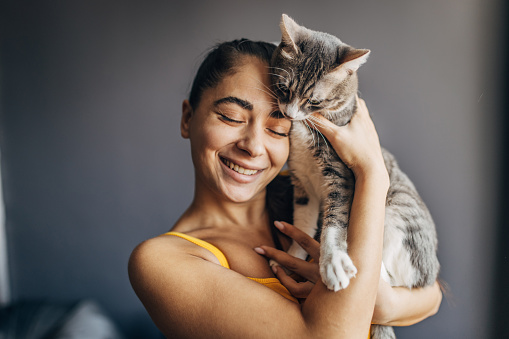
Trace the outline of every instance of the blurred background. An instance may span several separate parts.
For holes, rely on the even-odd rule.
[[[398,338],[500,338],[509,331],[508,252],[508,191],[506,146],[507,110],[507,6],[503,0],[464,0],[250,1],[1,1],[0,11],[0,150],[5,221],[0,227],[0,301],[4,306],[26,300],[44,300],[64,303],[93,298],[111,318],[126,338],[161,338],[130,286],[127,274],[127,263],[131,250],[141,241],[168,231],[193,198],[193,171],[187,141],[180,137],[179,126],[181,101],[186,98],[193,76],[207,49],[218,42],[242,37],[273,42],[280,40],[279,19],[284,12],[306,27],[335,35],[352,46],[372,49],[369,61],[359,69],[360,90],[376,123],[382,144],[396,155],[403,170],[411,177],[435,218],[439,237],[439,256],[442,266],[441,277],[450,288],[437,315],[411,327],[397,329]]]

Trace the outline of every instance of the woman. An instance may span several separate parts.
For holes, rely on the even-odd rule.
[[[280,172],[288,157],[290,122],[279,113],[270,90],[269,60],[274,48],[271,44],[243,40],[221,44],[209,54],[198,70],[189,99],[184,101],[182,107],[181,135],[190,140],[195,174],[195,195],[192,203],[173,228],[174,232],[145,241],[132,252],[129,265],[130,278],[134,289],[157,326],[167,337],[210,338],[286,337],[297,338],[317,337],[367,338],[371,323],[394,325],[412,324],[436,313],[442,298],[437,285],[429,288],[409,290],[391,287],[380,280],[385,200],[389,182],[375,129],[363,102],[349,125],[340,128],[323,119],[319,129],[327,138],[343,161],[351,168],[356,178],[355,191],[348,234],[350,256],[359,272],[344,291],[330,292],[321,282],[318,271],[319,244],[287,223],[275,222],[273,227],[266,199],[267,187]],[[287,248],[292,238],[299,242],[315,260],[310,263],[292,257],[274,247]],[[305,278],[306,282],[298,283],[278,268],[273,272],[268,264],[268,258],[274,259]]]

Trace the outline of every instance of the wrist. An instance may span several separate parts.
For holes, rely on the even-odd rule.
[[[384,164],[383,165],[361,168],[356,169],[352,169],[355,177],[356,183],[362,183],[366,185],[374,186],[386,192],[389,188],[390,182],[389,176],[386,168]]]

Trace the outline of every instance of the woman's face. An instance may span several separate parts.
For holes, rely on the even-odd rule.
[[[182,136],[190,139],[192,156],[195,169],[197,190],[205,189],[234,202],[245,202],[257,197],[264,197],[265,187],[279,172],[287,159],[289,150],[288,134],[292,123],[280,114],[273,96],[270,94],[271,90],[268,64],[253,57],[245,57],[241,66],[237,67],[234,74],[226,77],[215,87],[204,90],[199,105],[193,112],[188,101],[184,101],[181,128]]]

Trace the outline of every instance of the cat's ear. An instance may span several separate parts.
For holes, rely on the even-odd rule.
[[[187,99],[183,101],[182,106],[182,114],[180,127],[181,131],[181,136],[186,139],[188,139],[190,135],[189,130],[190,121],[193,115],[193,110],[189,101]]]
[[[281,43],[282,51],[287,54],[288,57],[290,57],[294,54],[298,54],[300,51],[297,45],[299,38],[304,32],[305,28],[299,25],[292,19],[287,15],[283,13],[280,25],[282,36]]]
[[[347,52],[343,54],[339,61],[340,65],[338,68],[342,68],[346,70],[350,74],[358,70],[359,67],[366,62],[371,50],[366,49],[362,49],[348,48]]]
[[[357,71],[357,70],[367,59],[370,53],[370,50],[364,49],[356,49],[349,46],[341,46],[342,50],[338,53],[340,57],[337,61],[338,66],[330,71],[329,75],[338,80],[343,79]]]

